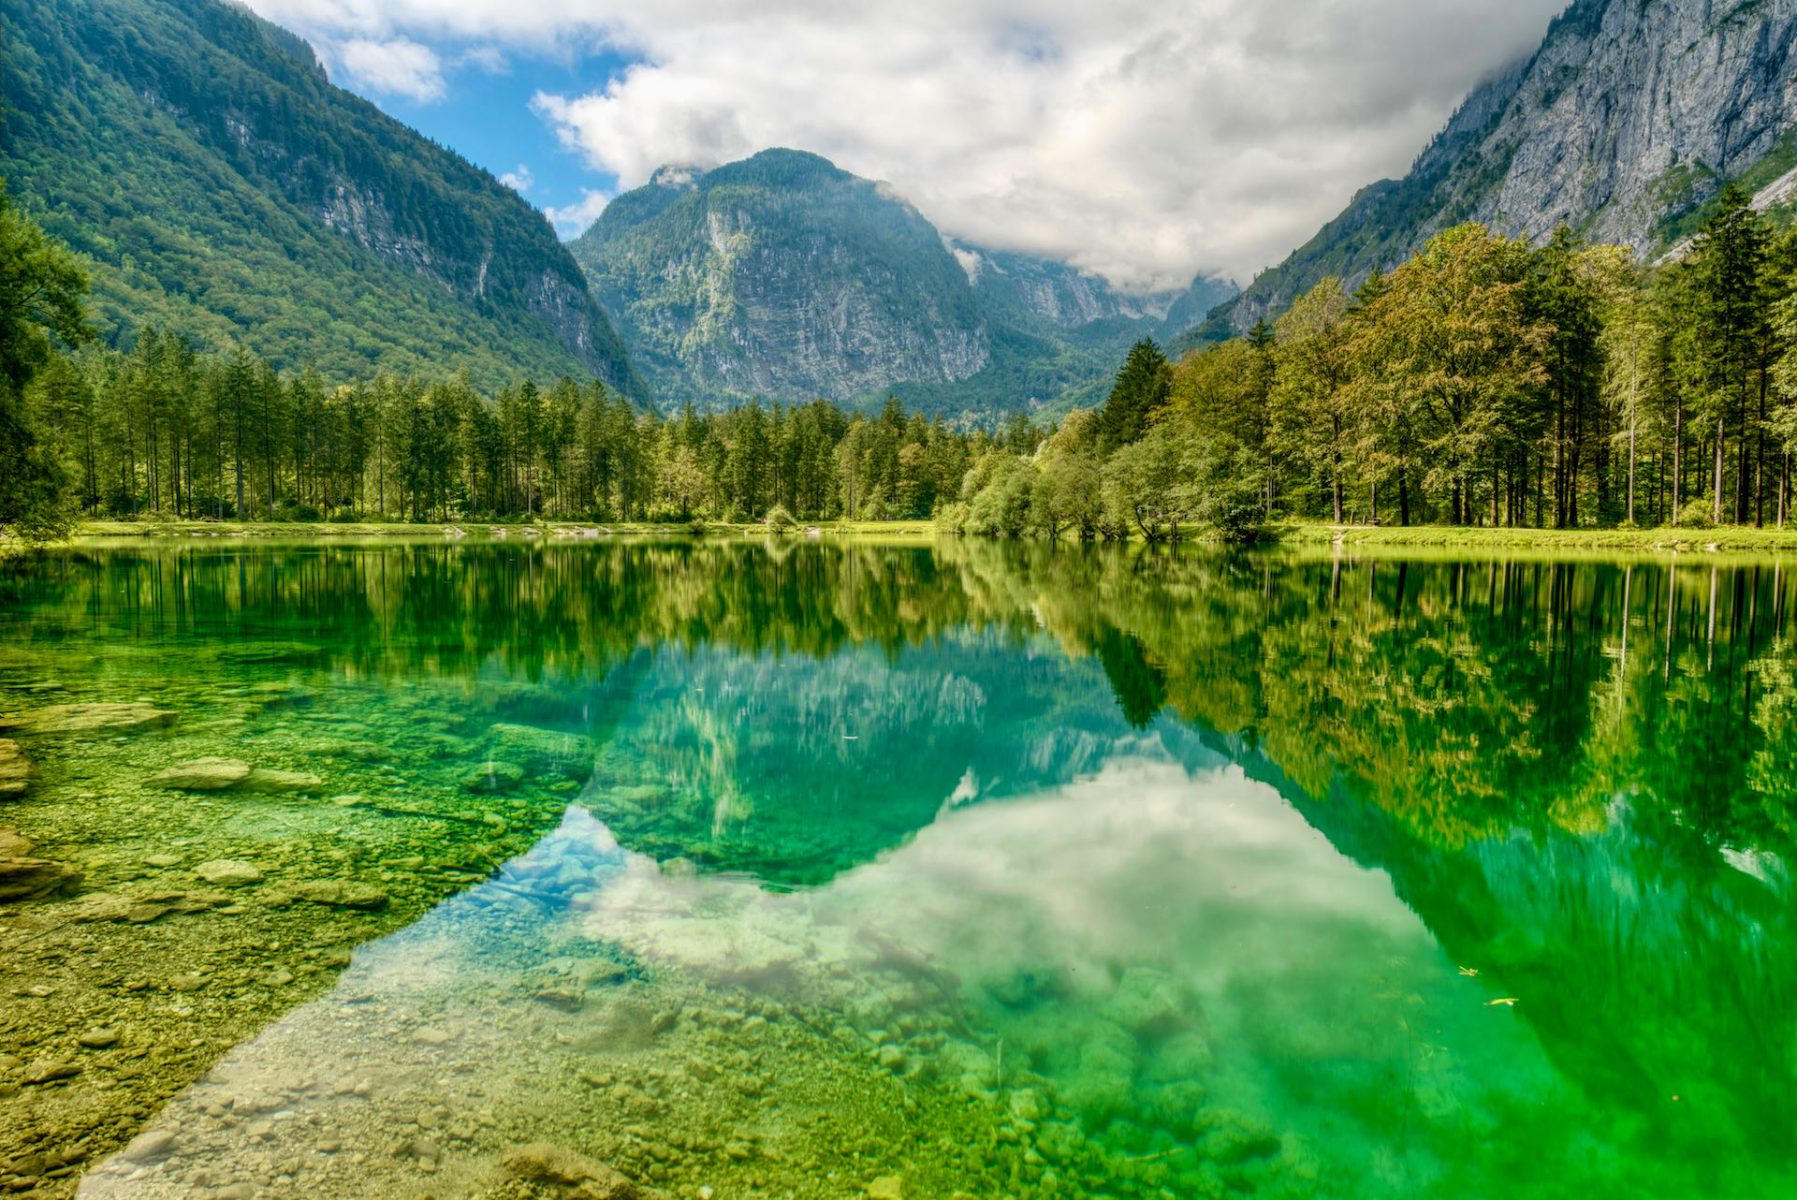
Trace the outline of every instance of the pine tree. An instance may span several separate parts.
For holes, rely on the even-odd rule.
[[[1132,347],[1109,395],[1098,416],[1102,447],[1108,451],[1138,441],[1146,431],[1150,415],[1166,403],[1170,389],[1170,368],[1166,358],[1156,343],[1150,339],[1142,339]]]

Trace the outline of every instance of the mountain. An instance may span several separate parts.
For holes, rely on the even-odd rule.
[[[487,173],[330,83],[306,42],[235,5],[212,0],[33,0],[0,8],[5,119],[0,124],[0,169],[12,191],[48,230],[94,260],[94,315],[105,334],[122,342],[150,322],[193,334],[210,349],[241,342],[286,368],[312,364],[335,380],[387,371],[467,372],[487,386],[529,375],[595,374],[614,386],[641,393],[621,341],[544,217]]]
[[[1065,264],[951,241],[887,186],[854,176],[813,154],[773,148],[713,170],[665,167],[645,186],[619,196],[571,247],[598,296],[618,321],[634,358],[664,401],[723,406],[756,397],[795,401],[821,396],[843,402],[875,402],[894,390],[914,407],[955,418],[1061,406],[1069,397],[1109,377],[1130,340],[1160,331],[1171,296],[1134,297]]]
[[[1324,276],[1335,274],[1357,283],[1375,267],[1390,269],[1440,229],[1475,219],[1512,235],[1541,241],[1563,222],[1588,239],[1628,244],[1645,257],[1657,257],[1694,230],[1724,183],[1733,180],[1762,195],[1761,205],[1789,212],[1797,162],[1797,0],[1576,0],[1551,26],[1537,51],[1478,87],[1400,181],[1384,180],[1361,190],[1345,211],[1283,263],[1259,276],[1232,305],[1213,314],[1207,333],[1221,337],[1278,312]]]

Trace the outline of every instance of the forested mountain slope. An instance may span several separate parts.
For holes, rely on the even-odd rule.
[[[1109,378],[1124,347],[1140,336],[1159,333],[1172,296],[1133,296],[1061,262],[954,243],[886,186],[846,173],[817,155],[777,148],[709,171],[665,167],[647,185],[617,198],[572,248],[602,301],[618,319],[632,353],[663,397],[714,407],[754,398],[880,402],[889,389],[932,414],[980,417],[1049,406]]]
[[[1280,265],[1260,275],[1235,303],[1215,313],[1207,331],[1214,337],[1245,330],[1333,273],[1355,284],[1373,269],[1394,267],[1437,231],[1474,219],[1510,235],[1542,240],[1563,223],[1590,240],[1627,244],[1648,258],[1657,256],[1694,230],[1725,181],[1740,181],[1751,193],[1765,189],[1797,165],[1797,0],[1576,0],[1551,26],[1535,54],[1478,87],[1401,181],[1383,180],[1362,190],[1344,212]],[[1771,188],[1764,201],[1777,209],[1791,202]]]
[[[95,321],[109,338],[126,342],[145,324],[158,323],[195,335],[210,349],[241,342],[283,367],[311,366],[344,379],[387,371],[467,369],[476,383],[491,387],[523,375],[594,374],[613,385],[640,392],[620,340],[544,217],[490,175],[330,83],[305,42],[234,5],[212,0],[32,0],[0,7],[5,120],[0,125],[0,170],[14,194],[54,234],[94,260]]]

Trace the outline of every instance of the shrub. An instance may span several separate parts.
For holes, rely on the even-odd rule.
[[[1676,523],[1681,526],[1697,528],[1709,528],[1713,526],[1714,501],[1710,497],[1699,497],[1687,501],[1679,511]]]

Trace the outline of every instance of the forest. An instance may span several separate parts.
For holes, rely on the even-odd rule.
[[[1336,522],[1552,527],[1784,524],[1790,506],[1792,449],[1797,449],[1797,230],[1778,236],[1741,190],[1729,187],[1683,255],[1664,265],[1639,266],[1626,246],[1585,246],[1565,228],[1537,249],[1473,223],[1444,231],[1390,273],[1376,273],[1351,294],[1339,279],[1325,278],[1274,323],[1170,363],[1149,342],[1136,345],[1102,409],[1073,414],[1025,457],[997,454],[978,462],[944,523],[969,532],[1176,539],[1193,524],[1245,538],[1272,521],[1302,517]]]
[[[485,393],[460,373],[434,378],[386,373],[328,388],[317,370],[281,371],[247,349],[202,356],[179,330],[144,328],[125,352],[89,340],[80,316],[83,265],[8,204],[3,217],[8,248],[4,436],[12,498],[0,497],[0,524],[55,531],[78,519],[750,521],[934,518],[944,530],[979,535],[1176,540],[1200,531],[1247,539],[1277,520],[1550,527],[1781,524],[1788,516],[1797,433],[1797,234],[1779,235],[1731,188],[1681,259],[1643,268],[1624,247],[1583,245],[1565,229],[1537,249],[1473,224],[1443,231],[1408,261],[1352,290],[1326,278],[1273,324],[1170,362],[1150,340],[1133,347],[1104,403],[1042,429],[1020,415],[1001,431],[963,429],[907,412],[896,398],[875,414],[821,402],[745,406],[729,413],[655,413],[589,379],[527,380]]]

